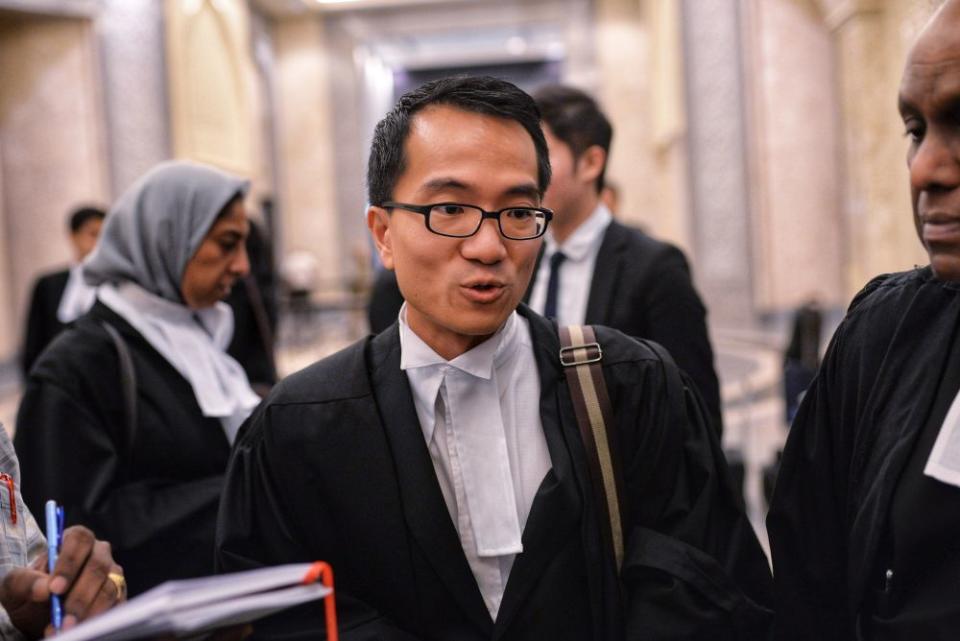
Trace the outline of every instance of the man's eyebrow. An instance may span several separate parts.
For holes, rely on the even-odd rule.
[[[540,192],[539,187],[531,183],[512,186],[504,193],[509,196],[519,196],[535,198],[540,198]]]
[[[468,185],[454,178],[444,177],[430,180],[423,185],[423,189],[429,192],[439,192],[449,190],[465,190],[470,189]],[[516,196],[534,198],[540,198],[540,191],[536,184],[530,183],[522,183],[507,188],[503,193],[507,196]]]
[[[917,110],[913,102],[904,97],[902,93],[898,95],[898,109],[899,113],[904,114],[911,113],[915,113]]]
[[[446,177],[433,179],[424,184],[424,188],[429,191],[434,191],[436,192],[450,189],[457,190],[464,190],[468,188],[467,185],[455,179]]]

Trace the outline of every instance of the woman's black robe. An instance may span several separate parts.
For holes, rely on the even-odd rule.
[[[31,512],[42,515],[45,500],[54,498],[65,506],[66,523],[87,525],[99,538],[111,542],[115,559],[124,567],[131,595],[167,580],[212,574],[216,511],[230,448],[219,419],[203,417],[190,384],[124,320],[98,301],[92,310],[60,335],[43,354],[30,374],[18,414],[14,444],[22,467],[22,493]],[[108,322],[121,334],[132,356],[137,384],[136,429],[131,436],[124,404],[118,353],[101,323]]]

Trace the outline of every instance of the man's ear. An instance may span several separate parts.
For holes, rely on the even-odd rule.
[[[380,207],[370,206],[367,212],[367,225],[371,232],[379,256],[384,266],[389,269],[393,269],[392,242],[390,228],[390,216],[386,210]]]
[[[607,153],[600,145],[592,145],[582,152],[577,159],[577,168],[579,177],[585,182],[594,183],[604,169],[607,159]]]

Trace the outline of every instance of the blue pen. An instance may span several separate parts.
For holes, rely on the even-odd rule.
[[[48,572],[52,575],[56,564],[62,536],[63,522],[63,509],[57,506],[55,500],[48,500],[45,505],[45,523],[48,552]],[[62,624],[62,609],[59,595],[51,594],[51,619],[55,630],[60,631]]]

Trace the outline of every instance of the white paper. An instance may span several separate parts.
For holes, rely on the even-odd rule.
[[[57,636],[57,641],[123,641],[167,634],[199,633],[221,627],[248,622],[289,607],[327,596],[332,591],[321,583],[302,584],[303,579],[312,565],[308,563],[281,566],[182,581],[167,582],[109,611]]]
[[[960,394],[958,394],[951,405],[941,428],[925,467],[924,474],[945,483],[955,486],[960,487]]]

